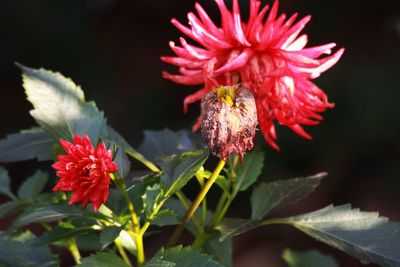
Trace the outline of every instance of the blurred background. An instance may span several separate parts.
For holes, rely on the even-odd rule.
[[[156,0],[148,1],[126,0],[73,0],[65,1],[43,0],[0,0],[0,90],[1,94],[0,117],[0,137],[35,125],[28,113],[32,106],[26,101],[21,84],[20,72],[14,65],[15,61],[34,68],[42,67],[63,73],[82,86],[88,100],[95,100],[99,108],[104,110],[110,124],[135,146],[141,143],[144,129],[160,130],[168,127],[174,130],[191,127],[199,112],[198,105],[192,105],[188,114],[184,115],[182,105],[183,98],[197,89],[174,84],[160,77],[163,70],[177,72],[175,68],[159,61],[160,55],[173,55],[168,46],[170,40],[178,41],[180,34],[169,22],[173,16],[186,24],[186,14],[194,9],[194,0]],[[331,203],[338,204],[350,203],[366,211],[377,211],[394,220],[400,220],[400,101],[400,0],[369,1],[361,0],[302,0],[281,0],[280,11],[289,14],[298,12],[303,16],[311,13],[313,18],[305,30],[312,46],[333,41],[346,49],[345,55],[335,67],[316,80],[316,84],[325,90],[337,107],[324,113],[325,120],[318,126],[306,128],[314,137],[313,141],[305,140],[283,127],[277,127],[281,149],[279,153],[268,147],[260,137],[257,142],[266,152],[265,168],[262,176],[264,181],[305,175],[326,171],[330,173],[319,189],[308,198],[273,215],[280,216],[309,211],[323,207]],[[336,257],[341,266],[361,266],[356,260],[324,245],[287,226],[272,226],[252,231],[235,239],[235,267],[248,266],[285,266],[280,257],[283,248],[302,249],[317,248]],[[7,164],[14,188],[37,168],[37,162]],[[231,210],[230,216],[249,216],[248,194],[243,193]],[[218,10],[213,0],[199,1],[214,19],[218,19]],[[148,254],[154,253],[159,245],[157,238],[147,240]],[[240,1],[242,12],[247,15],[249,1]],[[262,1],[265,5],[273,1]]]

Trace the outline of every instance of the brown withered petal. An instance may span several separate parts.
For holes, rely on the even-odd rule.
[[[236,85],[234,86],[227,86],[222,89],[226,89],[228,98],[227,101],[221,100],[221,88],[211,91],[202,99],[201,106],[201,129],[203,137],[207,142],[213,154],[225,160],[226,160],[230,153],[234,152],[243,159],[246,149],[253,149],[253,139],[255,135],[257,124],[257,114],[255,101],[251,91],[242,86]],[[232,91],[232,87],[235,90],[233,102],[231,101]]]

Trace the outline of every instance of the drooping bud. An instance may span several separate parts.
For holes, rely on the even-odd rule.
[[[253,139],[255,135],[257,123],[257,116],[255,100],[251,92],[243,86],[237,85],[232,86],[221,86],[210,91],[203,99],[201,103],[201,129],[203,137],[207,142],[213,154],[225,160],[226,160],[230,153],[234,152],[243,159],[246,150],[253,148]]]

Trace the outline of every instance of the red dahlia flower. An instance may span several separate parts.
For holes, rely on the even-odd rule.
[[[233,0],[233,12],[229,11],[222,0],[215,0],[221,13],[221,26],[216,26],[198,2],[195,6],[198,16],[191,12],[188,15],[190,28],[183,25],[173,18],[172,23],[188,37],[197,42],[200,46],[189,45],[184,38],[180,38],[181,47],[170,41],[170,46],[177,56],[173,57],[162,57],[162,61],[179,66],[180,75],[172,75],[165,72],[162,76],[177,83],[188,85],[204,85],[201,89],[185,98],[184,103],[185,113],[188,105],[202,99],[212,88],[222,85],[233,85],[240,82],[247,88],[251,89],[256,101],[259,126],[267,142],[273,147],[278,150],[274,121],[289,127],[298,134],[306,138],[312,139],[303,129],[301,125],[316,125],[323,117],[319,114],[329,108],[333,108],[334,104],[328,102],[327,95],[311,81],[331,67],[337,62],[343,53],[344,48],[329,56],[321,56],[331,54],[331,49],[335,46],[335,42],[319,46],[306,48],[307,40],[307,34],[299,35],[311,16],[307,16],[295,23],[298,14],[293,15],[287,19],[285,13],[277,17],[278,7],[278,0],[274,3],[266,19],[264,19],[268,9],[268,5],[260,10],[260,1],[250,0],[250,14],[247,22],[242,21],[237,0]],[[199,123],[195,124],[194,128],[199,128]]]
[[[81,137],[75,133],[73,143],[61,139],[60,144],[67,154],[57,156],[58,161],[51,166],[57,171],[56,173],[61,179],[53,189],[53,191],[61,191],[72,192],[72,196],[69,202],[70,205],[77,202],[82,202],[83,208],[90,202],[95,213],[102,204],[107,201],[109,194],[110,174],[114,172],[118,169],[118,165],[112,161],[112,154],[102,142],[94,148],[88,136]]]

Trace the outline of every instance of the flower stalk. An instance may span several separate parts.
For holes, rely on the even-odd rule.
[[[221,158],[217,165],[210,177],[205,184],[190,207],[187,211],[183,218],[181,222],[175,230],[167,244],[167,247],[171,247],[175,245],[180,236],[189,220],[190,220],[199,206],[202,202],[211,187],[215,181],[222,170],[225,164],[225,161]]]

